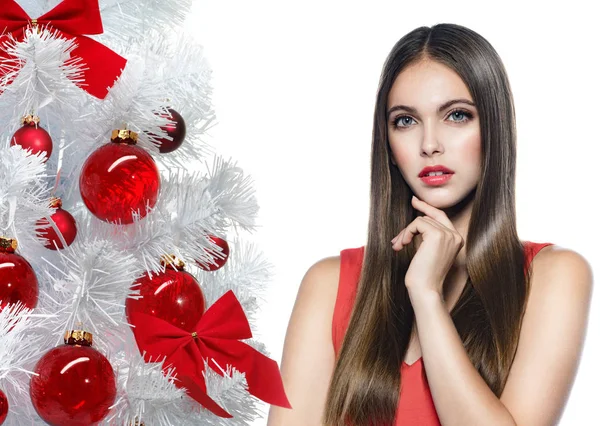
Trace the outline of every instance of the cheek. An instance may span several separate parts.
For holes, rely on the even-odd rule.
[[[482,151],[481,146],[481,139],[479,134],[477,134],[467,140],[465,145],[464,154],[465,158],[468,162],[470,164],[476,165],[478,170],[481,163],[481,155]]]
[[[390,146],[391,154],[396,164],[400,167],[401,171],[406,169],[412,163],[414,164],[415,153],[411,151],[410,147],[413,146],[405,140],[403,141],[390,139]]]
[[[466,129],[461,132],[455,132],[452,136],[448,135],[448,151],[454,151],[460,158],[461,162],[470,169],[475,170],[480,170],[482,149],[481,148],[481,140],[479,128],[474,126],[466,132]]]

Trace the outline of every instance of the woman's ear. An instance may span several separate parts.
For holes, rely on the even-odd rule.
[[[397,167],[397,164],[394,159],[393,156],[389,155],[391,156],[389,157],[392,164]]]

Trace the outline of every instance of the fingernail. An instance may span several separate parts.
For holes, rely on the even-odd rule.
[[[398,236],[396,236],[392,241],[391,239],[392,244],[395,243],[398,238]]]

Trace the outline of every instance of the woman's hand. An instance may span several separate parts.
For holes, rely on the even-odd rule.
[[[411,262],[405,277],[405,285],[411,292],[422,293],[433,290],[443,297],[443,283],[457,256],[464,244],[462,236],[457,232],[452,223],[444,212],[413,196],[411,201],[414,208],[422,212],[427,216],[418,216],[392,240],[394,250],[399,251],[417,235],[421,235],[422,240]]]

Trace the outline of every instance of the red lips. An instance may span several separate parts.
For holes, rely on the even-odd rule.
[[[436,172],[440,171],[444,173],[453,174],[454,172],[455,171],[449,169],[446,167],[442,165],[437,165],[435,166],[428,166],[422,169],[418,176],[422,177],[431,172]]]

